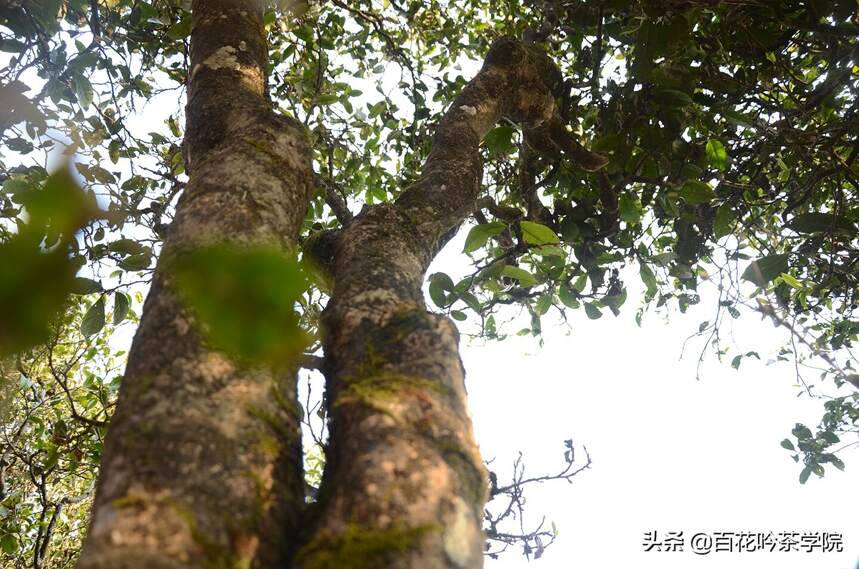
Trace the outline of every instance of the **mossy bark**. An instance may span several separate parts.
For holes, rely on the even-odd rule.
[[[280,245],[286,250],[294,248],[311,192],[312,174],[309,146],[302,128],[273,112],[266,94],[267,51],[261,0],[194,0],[185,146],[189,183],[177,209],[131,350],[117,408],[109,429],[90,529],[78,565],[79,569],[140,569],[274,567],[284,562],[303,502],[300,437],[294,376],[264,368],[246,369],[206,346],[191,315],[178,303],[164,259],[188,248],[213,243]]]
[[[428,265],[454,227],[475,209],[480,190],[481,165],[478,147],[484,135],[504,116],[528,126],[540,125],[553,115],[553,91],[560,75],[546,56],[514,40],[502,39],[494,44],[480,72],[464,89],[440,123],[420,180],[406,190],[395,203],[369,207],[342,230],[334,248],[332,297],[323,314],[324,344],[327,362],[330,439],[316,525],[308,543],[295,559],[294,566],[310,569],[344,566],[332,549],[356,541],[355,527],[370,536],[410,535],[408,544],[397,539],[395,547],[351,547],[352,567],[471,568],[483,566],[484,537],[481,529],[487,477],[473,435],[466,403],[464,372],[458,352],[458,333],[451,320],[427,311],[421,288]]]

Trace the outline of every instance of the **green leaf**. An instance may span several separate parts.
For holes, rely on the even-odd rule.
[[[639,200],[633,195],[629,193],[623,193],[619,199],[619,209],[620,217],[627,223],[631,225],[637,224],[640,220],[642,216],[642,209]]]
[[[581,233],[578,222],[571,217],[566,217],[561,223],[560,228],[561,234],[566,241],[575,242]]]
[[[836,456],[832,455],[830,455],[830,463],[834,465],[837,469],[843,471],[845,467],[844,463],[841,459]]]
[[[83,193],[65,166],[44,180],[40,188],[38,184],[29,185],[14,196],[16,201],[26,207],[29,219],[25,222],[19,220],[16,233],[0,239],[0,345],[0,356],[22,350],[48,338],[50,323],[63,308],[68,295],[76,287],[75,274],[80,266],[69,253],[69,245],[74,238],[74,233],[99,213],[93,197]],[[4,184],[4,191],[14,186]]]
[[[648,294],[654,294],[658,288],[658,283],[655,274],[649,266],[642,261],[640,264],[640,276],[647,289]]]
[[[728,165],[728,156],[724,145],[719,140],[711,139],[706,143],[706,152],[708,160],[711,166],[721,171],[726,170]]]
[[[78,268],[60,248],[45,252],[40,246],[41,232],[25,227],[25,231],[14,236],[5,242],[0,242],[0,312],[0,355],[5,355],[23,350],[47,339],[50,333],[49,324],[62,308],[74,282],[74,276]]]
[[[552,229],[544,225],[533,222],[523,220],[519,222],[525,242],[529,244],[536,245],[552,244],[559,243],[560,239]]]
[[[459,294],[459,299],[463,301],[467,306],[476,312],[481,312],[481,304],[479,300],[476,296],[469,292],[463,292]]]
[[[732,208],[726,204],[724,204],[718,207],[714,220],[713,228],[714,232],[714,236],[717,240],[729,234],[733,231],[731,225],[735,218]]]
[[[463,321],[467,319],[467,315],[463,312],[458,310],[451,310],[451,315],[455,320],[459,321]]]
[[[585,303],[584,308],[585,306],[585,313],[589,319],[594,320],[601,318],[602,316],[601,310],[593,303]]]
[[[785,449],[791,451],[795,451],[794,445],[792,443],[789,439],[785,439],[781,441],[780,445]]]
[[[41,23],[46,27],[48,32],[52,33],[57,29],[58,25],[59,13],[64,3],[60,0],[38,0],[33,3],[32,12]]]
[[[552,305],[552,296],[547,294],[540,297],[537,302],[534,306],[534,310],[536,314],[541,316],[545,314],[549,309]]]
[[[18,177],[9,177],[2,183],[2,191],[11,196],[22,194],[30,190],[31,184],[27,179]]]
[[[121,145],[121,141],[117,139],[113,139],[109,144],[108,148],[109,158],[114,165],[119,161],[120,155]]]
[[[0,540],[0,548],[5,554],[10,555],[14,555],[18,550],[19,546],[17,538],[13,535],[9,534],[5,534]]]
[[[430,275],[429,279],[431,283],[435,283],[442,287],[442,289],[451,292],[455,291],[455,286],[450,276],[445,273],[441,272],[437,272]]]
[[[43,463],[43,468],[46,470],[50,470],[54,468],[57,464],[59,460],[59,455],[58,448],[52,444],[48,447],[48,451]]]
[[[784,254],[763,257],[752,262],[741,275],[742,279],[749,281],[761,288],[765,288],[767,284],[783,273],[788,272],[788,255]]]
[[[502,222],[492,222],[476,226],[471,228],[466,238],[463,253],[470,253],[484,246],[490,238],[504,231],[507,225]]]
[[[688,204],[698,204],[709,203],[714,197],[714,192],[712,188],[709,184],[696,180],[687,180],[684,184],[680,191],[680,195]]]
[[[105,306],[104,297],[102,296],[88,309],[83,318],[81,324],[81,332],[87,337],[94,335],[104,327],[105,323]]]
[[[627,299],[627,293],[626,288],[623,288],[619,294],[613,294],[604,296],[601,301],[604,305],[608,306],[616,316],[619,314],[618,309],[624,304]]]
[[[431,298],[436,305],[441,308],[445,308],[449,303],[446,292],[454,292],[455,288],[452,279],[445,273],[438,272],[429,277],[429,293]]]
[[[0,108],[3,108],[5,116],[14,116],[14,123],[24,121],[42,131],[47,130],[47,124],[42,113],[36,105],[23,94],[30,89],[22,81],[14,80],[4,85],[0,85]]]
[[[14,138],[10,138],[6,140],[6,147],[9,149],[19,153],[26,154],[33,151],[34,148],[32,143],[20,137],[16,137]]]
[[[539,315],[535,312],[531,312],[531,326],[530,331],[532,335],[536,337],[540,335],[542,331],[541,321]]]
[[[184,17],[179,21],[168,29],[167,35],[170,39],[177,40],[184,38],[190,35],[192,21],[190,17]]]
[[[100,214],[95,200],[90,194],[83,192],[70,172],[68,168],[64,166],[51,175],[45,182],[41,189],[27,192],[21,195],[21,199],[29,214],[31,226],[48,227],[54,232],[62,235],[71,236],[75,231]]]
[[[499,154],[510,154],[517,148],[513,142],[513,138],[516,131],[514,127],[507,125],[496,127],[487,133],[483,141],[490,153]]]
[[[144,252],[127,257],[118,263],[119,267],[128,271],[134,271],[143,270],[149,267],[152,258],[150,253]]]
[[[727,109],[721,112],[728,122],[750,128],[754,128],[756,120],[753,116],[736,111],[732,109]]]
[[[791,432],[797,439],[802,440],[811,438],[812,434],[809,428],[802,424],[797,423]]]
[[[108,251],[129,255],[133,255],[141,253],[148,250],[148,248],[140,243],[131,239],[123,238],[107,244]]]
[[[335,94],[325,94],[320,96],[316,99],[316,103],[323,106],[333,104],[339,100],[339,95]]]
[[[814,466],[810,464],[805,466],[801,472],[799,478],[799,482],[804,485],[807,481],[814,468]]]
[[[522,268],[508,265],[503,268],[500,275],[513,278],[519,281],[522,287],[528,287],[536,285],[538,281],[536,279],[532,274]]]
[[[312,44],[314,36],[313,29],[308,25],[303,25],[293,30],[293,32],[298,38],[303,40],[306,44]]]
[[[129,311],[129,297],[125,294],[117,291],[114,296],[113,323],[114,326],[122,322],[126,317]]]
[[[295,309],[308,285],[303,269],[295,259],[278,248],[259,246],[252,248],[221,245],[214,245],[183,253],[171,259],[167,267],[174,274],[177,291],[196,316],[207,339],[212,345],[242,362],[252,365],[262,362],[278,367],[291,365],[308,343],[309,338],[299,325],[299,317]]]
[[[166,122],[171,133],[174,137],[179,137],[181,133],[179,125],[175,118],[171,115],[166,121]]]
[[[672,107],[684,107],[693,104],[692,98],[685,92],[673,89],[666,89],[662,88],[655,91],[655,95],[660,103]]]
[[[565,258],[567,254],[562,248],[556,246],[550,245],[545,245],[537,248],[532,251],[539,254],[544,257],[552,257]]]
[[[75,277],[71,290],[72,294],[85,295],[103,291],[102,285],[98,282],[91,279],[80,277]]]
[[[839,443],[840,441],[839,437],[835,433],[828,431],[824,431],[819,434],[820,438],[830,445]]]
[[[737,369],[740,367],[742,359],[743,359],[743,355],[738,355],[733,358],[731,362],[731,366],[733,369]]]
[[[791,275],[787,273],[782,273],[779,275],[781,280],[793,288],[798,290],[802,290],[804,288],[801,282],[797,279]]]
[[[575,309],[580,307],[577,294],[569,285],[565,283],[559,288],[558,293],[559,298],[564,305],[570,308],[574,308]]]
[[[109,171],[99,166],[94,166],[90,169],[95,179],[104,184],[110,184],[116,182],[116,177]]]
[[[591,144],[591,151],[596,152],[610,152],[616,150],[623,141],[624,137],[619,133],[608,133],[600,137]]]
[[[379,115],[386,110],[387,106],[387,102],[383,100],[376,103],[368,105],[369,115],[371,118]]]
[[[85,108],[91,106],[89,105],[93,102],[94,94],[93,88],[89,80],[82,76],[78,75],[72,79],[75,95],[80,105]]]
[[[0,51],[12,53],[18,53],[26,48],[26,44],[14,39],[9,38],[0,40]]]
[[[797,215],[788,222],[787,226],[795,231],[802,233],[834,232],[836,231],[851,234],[856,233],[856,226],[850,221],[844,217],[826,213],[813,212]]]

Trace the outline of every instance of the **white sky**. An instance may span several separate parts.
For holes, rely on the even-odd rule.
[[[733,335],[745,350],[758,349],[764,361],[745,357],[738,372],[730,367],[731,354],[722,364],[709,357],[701,369],[701,381],[695,379],[700,343],[690,344],[684,359],[678,360],[682,343],[701,321],[711,319],[716,298],[708,295],[685,315],[674,311],[669,322],[656,313],[647,313],[640,329],[633,320],[642,288],[635,273],[628,278],[629,298],[616,319],[606,310],[601,320],[589,321],[582,311],[569,311],[572,329],[552,328],[544,316],[542,349],[531,336],[483,344],[463,342],[462,350],[475,429],[485,459],[496,459],[492,466],[503,483],[519,450],[525,453],[526,471],[534,475],[558,472],[563,466],[564,438],[586,446],[594,463],[569,485],[559,481],[529,488],[526,516],[538,524],[542,515],[559,526],[559,537],[540,560],[530,561],[511,549],[497,561],[487,560],[488,569],[503,569],[530,566],[544,568],[708,568],[853,569],[859,556],[859,495],[855,488],[859,452],[847,450],[845,473],[828,467],[822,480],[813,475],[804,487],[797,482],[800,468],[778,444],[799,420],[813,429],[822,413],[822,401],[797,396],[793,363],[764,364],[784,336],[770,323],[746,314],[734,324]],[[845,553],[712,553],[703,557],[690,552],[643,552],[643,532],[683,531],[687,538],[696,532],[842,532]],[[459,273],[464,230],[446,248],[431,269]]]

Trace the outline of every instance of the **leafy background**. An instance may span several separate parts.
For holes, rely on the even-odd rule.
[[[450,314],[467,334],[493,340],[517,334],[540,337],[544,321],[579,310],[595,321],[623,310],[681,312],[700,302],[699,287],[714,287],[718,297],[712,316],[696,330],[707,353],[736,368],[760,353],[738,350],[721,332],[732,320],[757,313],[787,331],[789,340],[773,358],[796,362],[796,381],[805,395],[820,398],[824,409],[819,425],[797,425],[781,443],[798,461],[800,481],[844,465],[837,451],[857,443],[857,377],[851,349],[856,333],[857,281],[857,42],[856,3],[849,1],[487,2],[333,0],[325,4],[297,1],[270,5],[266,18],[271,60],[270,94],[278,109],[301,120],[313,135],[318,190],[306,219],[303,241],[336,228],[364,205],[391,200],[418,175],[436,122],[498,35],[533,35],[559,64],[568,82],[559,102],[567,107],[570,126],[585,145],[609,157],[607,169],[589,174],[569,160],[523,154],[521,133],[514,124],[500,124],[484,140],[484,199],[468,224],[464,250],[473,264],[465,276],[436,272],[428,276],[428,295],[436,310]],[[3,447],[0,467],[0,548],[9,566],[71,567],[84,527],[106,423],[114,403],[128,338],[133,330],[158,252],[186,180],[181,145],[190,20],[188,3],[171,0],[33,0],[0,6],[0,137],[0,257]],[[208,310],[212,326],[243,326],[247,336],[271,340],[271,323],[229,312],[237,297],[258,313],[271,298],[252,283],[224,283],[221,311]],[[324,283],[311,279],[311,286],[295,292],[298,323],[314,354],[317,317],[327,297]],[[637,309],[631,306],[626,281],[639,279],[645,291]],[[208,257],[210,267],[250,262],[223,254]]]

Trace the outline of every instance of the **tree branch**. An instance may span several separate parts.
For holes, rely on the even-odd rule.
[[[353,219],[353,215],[349,209],[346,201],[338,190],[329,182],[324,179],[321,175],[314,173],[314,183],[323,189],[326,203],[331,209],[337,219],[341,224],[345,225]]]
[[[303,354],[300,359],[299,362],[300,367],[319,371],[323,371],[325,364],[325,358],[308,354]]]

